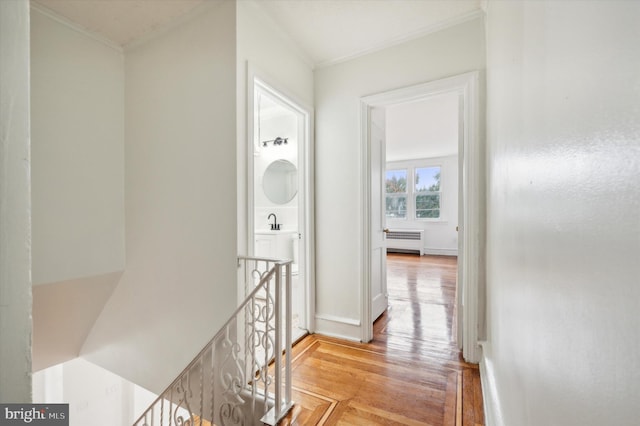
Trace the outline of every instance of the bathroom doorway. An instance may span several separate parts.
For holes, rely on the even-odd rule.
[[[258,78],[254,77],[250,113],[252,129],[249,133],[249,184],[250,212],[248,236],[250,252],[254,257],[292,260],[292,305],[293,335],[294,341],[313,329],[311,315],[313,303],[311,249],[312,245],[311,190],[310,167],[311,111],[293,100]]]

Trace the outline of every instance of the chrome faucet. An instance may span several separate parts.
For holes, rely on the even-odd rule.
[[[268,217],[268,221],[272,215],[274,219],[274,223],[270,224],[270,229],[273,230],[280,230],[280,224],[277,223],[277,218],[275,214],[273,213],[271,213]]]

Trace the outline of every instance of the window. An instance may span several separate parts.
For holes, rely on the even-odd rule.
[[[402,219],[406,219],[407,215],[407,169],[402,170],[386,170],[386,181],[385,185],[386,189],[386,208],[385,210],[387,218]]]
[[[434,167],[415,168],[414,198],[415,202],[415,219],[436,219],[440,218],[440,205],[441,195],[440,184],[441,168],[434,165]]]
[[[443,221],[447,214],[446,207],[442,203],[442,182],[441,177],[442,169],[445,168],[445,177],[450,175],[447,167],[455,167],[457,159],[453,158],[447,163],[438,165],[433,159],[406,160],[388,163],[385,179],[386,198],[385,203],[385,215],[388,220],[395,221]]]

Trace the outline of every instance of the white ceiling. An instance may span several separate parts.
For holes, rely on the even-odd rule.
[[[475,16],[481,8],[482,0],[237,0],[254,2],[290,36],[315,67],[332,64],[418,37]],[[210,6],[225,0],[30,0],[38,5],[71,22],[120,46],[124,46],[163,28],[184,15],[199,13],[198,9]],[[454,101],[444,96],[420,102],[394,106],[387,109],[388,140],[392,141],[387,155],[389,161],[410,158],[422,158],[451,155],[457,152],[457,125],[452,110]],[[432,117],[428,121],[422,117]]]
[[[327,65],[408,40],[462,20],[478,12],[481,7],[481,0],[256,0],[257,4],[298,44],[315,66]],[[197,13],[197,7],[222,0],[31,0],[36,3],[73,22],[90,32],[98,34],[123,47],[145,35],[161,28],[177,18],[189,13]]]
[[[78,25],[89,32],[97,34],[112,41],[118,45],[123,46],[146,34],[158,29],[175,19],[186,14],[206,0],[30,0],[42,6]]]
[[[424,100],[393,105],[386,108],[386,151],[387,161],[440,157],[458,154],[458,94],[453,92],[428,98]]]
[[[316,66],[326,65],[418,37],[479,10],[481,0],[292,0],[266,1],[259,2],[263,8],[300,46],[309,56]]]

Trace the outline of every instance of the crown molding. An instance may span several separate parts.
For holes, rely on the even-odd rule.
[[[209,1],[204,1],[184,14],[178,16],[155,29],[145,33],[129,42],[124,45],[123,48],[125,52],[135,49],[159,37],[188,22],[193,20],[207,11],[220,7],[226,0],[207,0]]]
[[[324,68],[348,61],[379,51],[402,44],[451,27],[470,21],[484,17],[484,10],[478,9],[421,29],[409,34],[394,38],[371,48],[364,49],[355,53],[320,62],[315,65],[315,69]]]
[[[77,32],[114,50],[120,53],[124,51],[122,46],[107,37],[95,32],[91,31],[46,7],[38,3],[31,1],[30,6],[31,10],[35,11],[63,25],[72,30]]]

